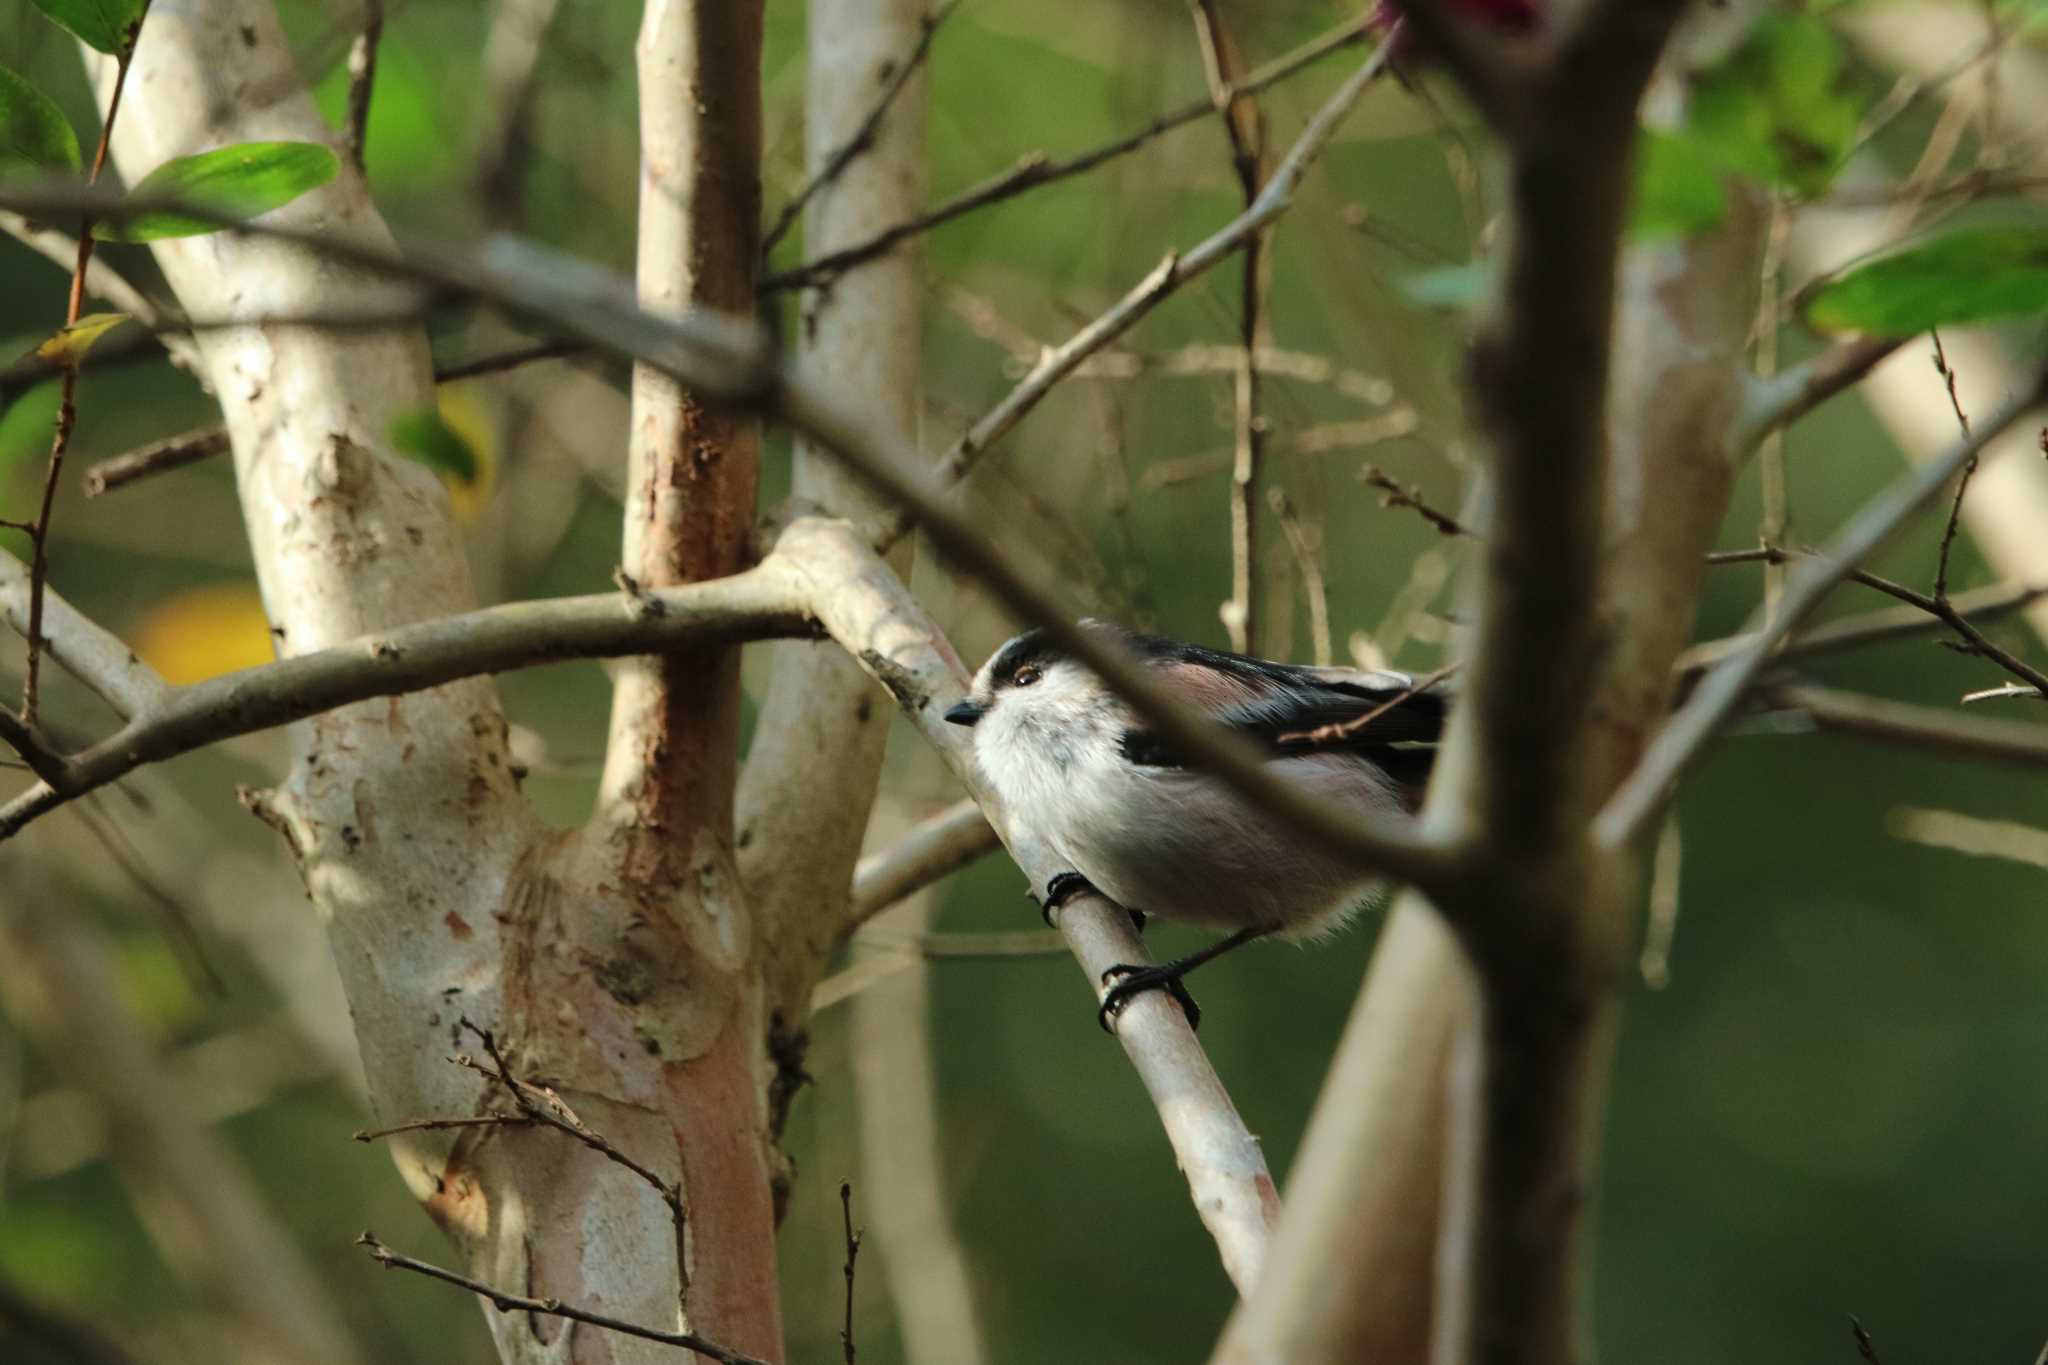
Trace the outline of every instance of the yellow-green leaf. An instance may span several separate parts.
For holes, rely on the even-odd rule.
[[[464,485],[474,482],[479,474],[479,463],[469,442],[455,430],[437,409],[427,408],[403,413],[392,420],[389,431],[393,445],[402,453]]]
[[[1806,320],[1817,329],[1903,337],[1942,326],[2048,316],[2048,226],[2008,226],[1957,230],[1863,265],[1820,287],[1803,303]]]
[[[249,219],[277,208],[330,181],[338,173],[339,159],[324,145],[302,142],[262,142],[236,144],[166,162],[144,177],[129,194],[135,202],[170,201],[204,209],[230,219]],[[219,230],[219,223],[172,212],[145,212],[121,221],[96,224],[93,234],[102,240],[138,242],[204,234]]]
[[[89,45],[104,53],[119,55],[131,48],[149,0],[34,0],[35,5],[55,22]]]
[[[116,312],[85,315],[77,322],[62,329],[35,348],[34,357],[56,369],[67,369],[78,365],[102,335],[130,319],[128,314]]]
[[[0,179],[15,175],[75,171],[81,166],[81,153],[74,130],[56,105],[26,80],[4,67],[0,67]]]

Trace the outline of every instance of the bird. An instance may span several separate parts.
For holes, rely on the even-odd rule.
[[[1042,627],[1017,634],[990,656],[943,719],[972,729],[973,759],[1018,828],[1050,847],[1069,868],[1049,879],[1042,904],[1047,918],[1082,890],[1095,889],[1129,910],[1141,928],[1147,915],[1227,931],[1226,937],[1189,956],[1152,967],[1109,967],[1098,1017],[1106,1030],[1130,998],[1144,989],[1167,989],[1196,1024],[1200,1013],[1180,982],[1190,970],[1256,938],[1314,941],[1335,933],[1383,889],[1372,873],[1310,838],[1176,751],[1090,669]],[[1341,807],[1402,819],[1415,817],[1451,699],[1437,676],[1421,680],[1393,671],[1299,666],[1231,653],[1090,619],[1080,625],[1125,647],[1163,688],[1259,748],[1272,775]]]

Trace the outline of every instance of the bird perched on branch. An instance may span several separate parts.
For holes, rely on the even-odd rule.
[[[1091,886],[1141,917],[1151,915],[1232,931],[1209,949],[1154,967],[1113,966],[1099,1016],[1106,1027],[1132,995],[1147,989],[1170,989],[1194,1022],[1200,1014],[1179,983],[1192,968],[1258,937],[1313,939],[1336,931],[1377,890],[1375,877],[1251,802],[1164,742],[1088,668],[1042,630],[1013,637],[982,666],[967,698],[945,712],[947,721],[974,728],[975,759],[1019,828],[1048,844],[1072,869],[1050,879],[1043,902],[1047,915]],[[1448,703],[1444,693],[1401,673],[1292,666],[1084,621],[1127,647],[1163,687],[1264,751],[1272,774],[1342,808],[1412,816],[1430,769]]]

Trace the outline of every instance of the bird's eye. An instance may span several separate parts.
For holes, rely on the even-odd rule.
[[[1034,665],[1027,665],[1018,669],[1012,678],[1012,685],[1016,687],[1028,687],[1039,681],[1042,676],[1042,670]]]

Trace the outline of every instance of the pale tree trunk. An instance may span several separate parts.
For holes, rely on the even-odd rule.
[[[590,830],[560,837],[540,830],[516,791],[493,687],[481,679],[344,708],[296,726],[290,777],[251,804],[287,837],[334,946],[377,1111],[387,1123],[504,1108],[492,1084],[444,1059],[475,1044],[458,1029],[463,1017],[496,1031],[518,1073],[553,1084],[587,1123],[679,1185],[689,1236],[680,1275],[670,1211],[654,1190],[554,1132],[493,1129],[404,1134],[391,1143],[401,1172],[480,1279],[663,1327],[678,1322],[755,1354],[779,1355],[758,1001],[749,988],[754,952],[727,840],[737,702],[735,662],[715,653],[626,672],[600,811]],[[203,333],[201,346],[230,431],[254,559],[281,652],[294,654],[473,604],[459,536],[434,476],[388,453],[391,417],[433,401],[420,329],[331,331],[268,323]],[[643,274],[650,301],[748,306],[758,193],[758,7],[655,5],[641,43],[649,122]],[[168,158],[229,141],[330,136],[304,94],[273,12],[258,0],[218,0],[200,8],[158,7],[145,24],[113,150],[130,182]],[[752,432],[643,382],[636,422],[628,569],[654,583],[736,569],[753,517]],[[158,243],[155,253],[184,308],[199,317],[289,317],[410,304],[410,294],[277,241],[224,234]],[[651,1360],[666,1349],[544,1319],[490,1317],[506,1359]],[[345,168],[333,184],[286,209],[279,220],[388,245],[358,178]],[[720,55],[700,73],[693,63],[706,44]]]
[[[770,1025],[781,1047],[802,1055],[810,992],[847,928],[848,893],[875,791],[893,708],[848,653],[829,644],[780,644],[769,649],[774,669],[738,795],[741,868],[768,948]],[[815,0],[808,10],[809,55],[806,106],[807,176],[822,182],[806,208],[805,247],[809,258],[861,241],[923,209],[925,94],[921,71],[895,92],[866,146],[832,176],[833,162],[890,91],[891,81],[918,48],[926,16],[922,0]],[[844,397],[851,412],[902,449],[915,449],[919,420],[920,303],[918,249],[910,244],[804,297],[796,349],[801,373]],[[869,487],[811,440],[799,439],[794,456],[792,497],[799,507],[860,522],[885,505]],[[907,575],[910,549],[907,541],[890,555],[891,567]]]

